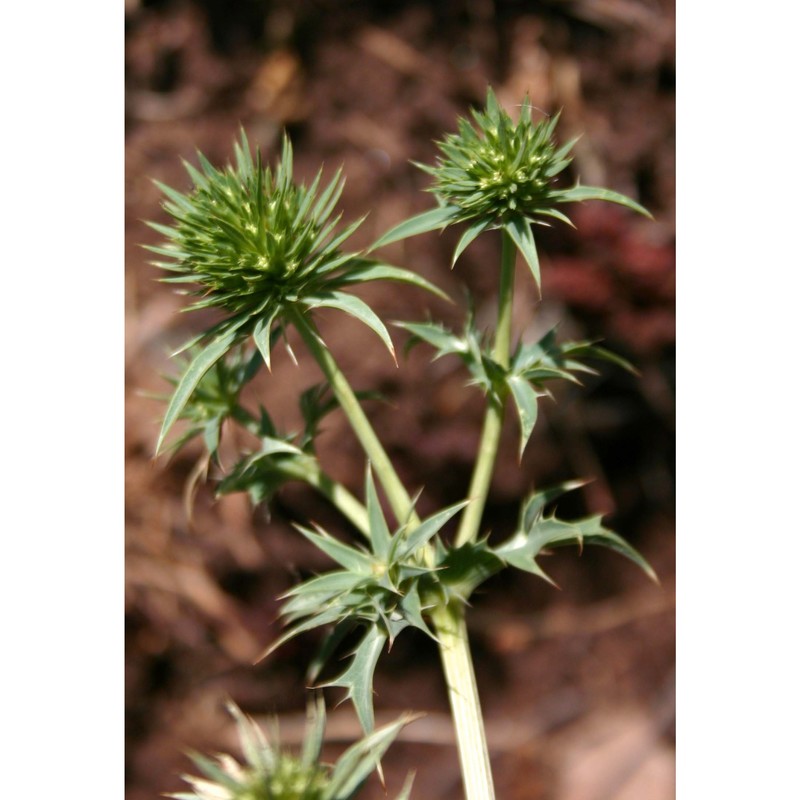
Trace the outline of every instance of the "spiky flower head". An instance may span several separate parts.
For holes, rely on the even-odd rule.
[[[490,88],[485,112],[473,110],[474,126],[464,118],[460,119],[458,133],[448,134],[438,145],[441,154],[435,166],[417,165],[434,177],[434,184],[429,190],[451,207],[459,210],[453,221],[466,221],[478,218],[499,221],[519,213],[528,215],[549,214],[558,196],[557,177],[572,160],[568,155],[574,141],[558,149],[552,137],[560,115],[534,123],[528,98],[523,101],[517,124],[500,108]]]
[[[434,178],[430,190],[437,198],[439,207],[405,221],[389,231],[375,244],[375,248],[407,237],[461,223],[469,225],[454,250],[453,264],[472,241],[487,229],[501,229],[506,231],[529,265],[538,286],[540,282],[539,266],[531,224],[547,224],[553,218],[571,225],[569,218],[555,206],[565,203],[596,199],[618,203],[648,216],[649,212],[631,199],[607,189],[577,185],[561,189],[558,178],[572,160],[570,154],[576,138],[559,147],[554,136],[560,114],[534,122],[531,103],[525,97],[516,123],[499,105],[493,92],[489,87],[484,111],[472,110],[473,123],[462,117],[458,122],[458,132],[447,135],[438,145],[440,153],[435,165],[415,164]]]
[[[220,754],[213,760],[197,754],[191,757],[204,777],[184,775],[183,779],[190,784],[192,791],[169,795],[178,800],[350,800],[358,794],[369,774],[373,771],[401,728],[410,721],[412,717],[404,717],[362,739],[348,749],[333,766],[320,761],[325,725],[325,707],[319,697],[317,702],[309,706],[308,729],[301,756],[290,753],[269,741],[257,724],[231,702],[228,707],[236,721],[245,763],[241,764],[228,754]],[[411,784],[410,779],[396,800],[408,800]]]
[[[284,137],[281,157],[274,169],[264,165],[258,151],[254,159],[245,132],[234,146],[235,162],[218,170],[199,152],[200,171],[188,163],[184,163],[195,187],[185,194],[158,183],[167,198],[163,208],[173,219],[172,226],[148,223],[167,239],[164,244],[147,248],[166,260],[152,262],[172,274],[163,281],[192,287],[184,291],[197,299],[186,309],[216,308],[225,318],[182,348],[200,343],[165,417],[158,447],[203,374],[236,344],[251,336],[269,368],[273,339],[292,322],[293,314],[306,314],[315,308],[328,307],[343,310],[371,327],[393,353],[393,345],[384,324],[364,301],[344,290],[356,284],[376,280],[390,280],[408,283],[440,295],[442,291],[414,273],[341,249],[363,220],[358,220],[338,231],[341,214],[334,213],[344,185],[340,170],[323,190],[321,170],[309,186],[294,182],[292,148],[288,137]]]
[[[358,221],[334,238],[333,233],[341,217],[333,213],[343,188],[340,171],[321,193],[319,173],[310,187],[294,183],[292,149],[287,136],[283,141],[282,157],[274,169],[262,164],[260,152],[254,161],[244,131],[240,142],[234,145],[236,163],[221,170],[214,167],[202,154],[198,154],[202,172],[186,162],[185,166],[195,184],[193,192],[185,195],[159,184],[169,199],[163,206],[175,221],[173,228],[152,224],[170,243],[155,252],[170,256],[174,261],[157,265],[178,274],[166,282],[198,284],[191,293],[200,298],[189,308],[216,307],[232,314],[260,315],[317,290],[359,256],[342,253],[339,247],[358,226]]]

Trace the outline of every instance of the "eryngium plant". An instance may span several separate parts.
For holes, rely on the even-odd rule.
[[[343,289],[370,279],[399,280],[438,294],[437,288],[411,272],[341,250],[355,223],[336,235],[333,208],[342,186],[338,176],[318,195],[319,175],[308,188],[292,182],[291,147],[284,139],[282,158],[272,172],[251,156],[245,137],[235,149],[237,163],[220,172],[201,157],[202,174],[187,166],[196,188],[186,195],[164,187],[174,227],[157,226],[169,241],[155,251],[172,259],[158,265],[177,273],[177,280],[196,284],[193,308],[214,306],[224,319],[182,348],[188,355],[165,416],[158,446],[178,418],[188,427],[179,443],[200,436],[206,447],[205,466],[215,465],[218,494],[245,490],[255,502],[267,502],[287,481],[304,481],[334,504],[364,541],[352,544],[317,526],[297,525],[298,531],[336,563],[335,568],[290,588],[280,611],[288,629],[267,650],[317,627],[327,634],[308,671],[309,683],[345,689],[367,735],[374,729],[372,678],[381,655],[401,632],[412,627],[434,638],[440,651],[455,727],[467,800],[492,800],[493,784],[465,620],[470,594],[489,577],[505,568],[517,568],[549,581],[538,560],[543,551],[567,545],[601,545],[621,553],[654,577],[644,558],[596,515],[567,521],[557,516],[552,505],[561,495],[582,485],[581,480],[531,491],[521,507],[517,526],[503,542],[490,535],[484,511],[508,405],[514,405],[519,421],[519,455],[529,445],[537,420],[539,403],[555,380],[579,384],[581,375],[596,372],[591,362],[606,361],[632,371],[629,363],[591,341],[559,342],[555,330],[513,343],[511,320],[517,251],[521,253],[540,285],[534,226],[569,220],[556,206],[573,201],[608,200],[647,214],[635,201],[603,188],[559,185],[572,145],[555,143],[556,117],[535,123],[527,101],[514,123],[489,90],[486,107],[441,142],[438,163],[422,168],[432,176],[438,207],[399,224],[370,248],[453,224],[467,225],[453,254],[453,263],[478,234],[499,229],[502,241],[495,330],[478,331],[470,308],[460,334],[432,320],[397,322],[415,341],[431,345],[435,358],[456,356],[467,372],[465,384],[480,389],[487,400],[484,424],[466,499],[422,519],[359,403],[364,395],[354,392],[314,324],[313,311],[323,305],[344,310],[364,321],[393,349],[386,326],[364,303]],[[263,365],[269,366],[272,342],[291,324],[296,328],[328,383],[306,390],[298,400],[305,428],[296,434],[278,430],[266,408],[248,409],[240,398],[243,387]],[[368,457],[363,502],[326,473],[313,446],[323,415],[341,409]],[[240,425],[258,444],[225,469],[217,453],[225,425]],[[343,673],[320,678],[342,642],[358,634]],[[388,520],[379,496],[380,486],[395,520]],[[459,519],[454,537],[445,533],[448,521]]]
[[[246,762],[241,764],[228,754],[220,754],[213,760],[199,754],[192,754],[192,760],[204,776],[183,775],[183,779],[191,786],[192,791],[169,795],[178,800],[353,800],[400,730],[411,718],[405,717],[375,731],[354,744],[332,765],[322,763],[321,755],[325,726],[325,707],[320,697],[309,709],[306,738],[300,756],[282,749],[279,742],[270,742],[257,724],[231,702],[228,707],[236,721],[240,743]],[[396,800],[407,800],[411,787],[410,778]]]

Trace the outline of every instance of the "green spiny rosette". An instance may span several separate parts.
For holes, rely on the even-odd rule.
[[[320,697],[315,704],[309,706],[308,727],[302,752],[299,756],[285,751],[270,742],[255,722],[244,715],[235,704],[229,703],[229,710],[236,720],[241,747],[246,763],[241,764],[228,754],[219,754],[215,761],[195,753],[191,758],[204,777],[182,775],[193,791],[169,795],[178,800],[350,800],[358,794],[368,776],[379,764],[381,758],[401,729],[413,717],[404,717],[375,731],[350,747],[333,766],[320,762],[325,725],[325,707]],[[412,783],[409,779],[397,800],[408,800]]]
[[[356,284],[376,280],[402,281],[441,295],[441,291],[414,273],[341,249],[364,218],[338,230],[341,214],[334,213],[344,185],[340,170],[323,189],[321,170],[309,186],[294,182],[292,147],[284,136],[281,158],[274,169],[264,165],[259,152],[254,159],[244,131],[234,149],[236,162],[218,170],[199,152],[200,170],[185,162],[195,189],[184,194],[162,184],[157,184],[167,197],[164,208],[173,219],[171,227],[151,222],[150,226],[167,238],[165,244],[147,248],[166,260],[152,262],[172,274],[163,281],[192,287],[184,291],[196,299],[186,310],[213,308],[225,315],[221,321],[180,349],[196,348],[194,356],[177,387],[165,416],[157,451],[203,375],[237,344],[251,336],[269,368],[271,346],[292,315],[327,306],[347,312],[375,330],[393,354],[393,346],[385,325],[364,301],[344,290]]]
[[[487,229],[501,229],[507,232],[528,263],[538,286],[540,282],[539,265],[531,224],[549,224],[550,218],[571,224],[569,218],[555,206],[565,203],[595,199],[615,202],[648,216],[649,212],[631,199],[607,189],[577,185],[570,188],[559,188],[558,177],[571,162],[570,152],[576,139],[559,147],[553,138],[560,114],[534,124],[529,99],[524,99],[517,123],[498,105],[493,91],[489,88],[485,111],[472,110],[473,122],[460,118],[458,133],[449,134],[438,145],[441,154],[434,165],[415,164],[433,177],[431,189],[440,206],[405,221],[389,231],[375,244],[374,248],[415,235],[444,228],[454,223],[466,223],[467,227],[454,251],[453,264],[473,240]]]
[[[432,602],[431,591],[437,584],[437,565],[426,562],[425,549],[447,522],[468,504],[464,501],[438,511],[415,526],[408,520],[392,533],[381,508],[370,466],[368,467],[365,486],[368,548],[344,543],[318,526],[313,530],[297,525],[298,530],[314,545],[337,563],[339,568],[314,577],[295,586],[284,595],[280,614],[289,627],[264,653],[264,658],[295,636],[317,628],[332,629],[309,671],[308,679],[314,682],[342,639],[358,627],[364,633],[352,652],[352,658],[345,672],[321,686],[344,688],[366,733],[372,732],[374,722],[372,681],[375,668],[385,645],[390,644],[406,628],[416,628],[434,637],[424,618]]]

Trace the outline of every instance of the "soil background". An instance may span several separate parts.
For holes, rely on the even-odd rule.
[[[370,212],[352,244],[363,247],[403,217],[432,206],[425,175],[408,162],[435,159],[435,140],[454,129],[457,117],[482,104],[489,83],[508,110],[528,95],[547,114],[563,108],[559,137],[582,134],[568,178],[612,188],[636,198],[654,212],[654,223],[611,204],[589,203],[568,209],[577,226],[539,230],[544,302],[539,302],[526,269],[519,265],[515,330],[543,331],[557,323],[563,336],[598,339],[637,364],[639,378],[608,367],[581,390],[562,388],[544,403],[526,456],[518,463],[513,415],[509,419],[486,513],[486,527],[499,537],[512,531],[521,499],[534,487],[581,475],[595,478],[562,508],[568,513],[607,512],[609,524],[643,552],[662,579],[656,587],[626,560],[598,549],[558,552],[544,564],[562,589],[508,570],[482,586],[468,618],[497,788],[501,800],[656,800],[674,797],[674,6],[671,0],[467,0],[441,3],[224,0],[126,0],[126,671],[127,799],[143,800],[181,789],[180,773],[192,769],[184,752],[235,748],[232,726],[222,707],[229,696],[257,718],[280,714],[282,741],[299,743],[305,704],[304,669],[319,639],[303,636],[254,666],[252,661],[279,633],[276,598],[293,583],[329,565],[292,530],[291,521],[313,519],[344,538],[351,534],[332,509],[302,487],[288,487],[265,514],[239,495],[214,501],[212,485],[200,489],[190,518],[182,495],[200,452],[189,448],[171,460],[151,458],[163,405],[151,396],[168,392],[169,352],[205,323],[199,316],[178,314],[183,301],[162,283],[140,245],[157,241],[142,220],[166,221],[153,178],[183,190],[190,188],[180,159],[193,160],[196,147],[218,165],[227,161],[240,125],[269,159],[276,154],[282,129],[293,137],[297,177],[309,181],[323,161],[329,175],[341,164],[348,179],[341,205],[346,221]],[[378,387],[388,402],[369,402],[366,408],[407,486],[421,489],[422,514],[464,497],[480,430],[483,399],[447,359],[431,364],[425,347],[415,348],[396,368],[379,342],[340,313],[321,317],[328,342],[356,388]],[[375,704],[379,724],[408,709],[426,712],[383,759],[389,798],[397,793],[409,769],[417,771],[413,798],[461,798],[457,757],[436,650],[413,631],[402,635],[377,667]],[[499,240],[476,241],[451,272],[448,259],[459,234],[446,230],[385,248],[386,260],[413,268],[460,300],[465,285],[474,296],[479,324],[492,324]],[[258,379],[256,389],[276,421],[296,426],[295,395],[321,377],[299,346],[299,368],[279,351],[272,375]],[[384,318],[420,320],[431,314],[458,327],[465,305],[448,306],[411,289],[375,285],[363,293]],[[331,473],[357,494],[363,482],[364,459],[341,416],[333,415],[320,442],[320,457]],[[330,758],[359,735],[352,709],[328,693]],[[376,779],[362,797],[385,797]]]

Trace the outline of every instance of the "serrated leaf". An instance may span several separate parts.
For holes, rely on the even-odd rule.
[[[336,570],[315,577],[294,586],[282,595],[281,599],[311,595],[313,599],[322,594],[336,594],[349,591],[363,581],[364,575],[356,574],[346,570]]]
[[[463,339],[437,323],[416,323],[399,321],[393,324],[407,331],[413,336],[431,345],[439,351],[434,358],[435,360],[449,353],[464,353],[468,348]]]
[[[537,289],[541,288],[540,264],[530,222],[523,217],[513,217],[502,224],[504,229],[509,235],[518,249],[522,254],[532,273]]]
[[[365,732],[370,733],[374,727],[374,714],[372,696],[373,675],[380,654],[389,636],[375,625],[371,625],[354,651],[351,663],[341,675],[323,686],[346,688],[348,698],[352,700],[359,720]]]
[[[557,196],[557,201],[561,203],[568,202],[582,202],[588,200],[601,200],[616,203],[628,208],[653,220],[652,214],[645,208],[630,198],[626,196],[608,189],[597,187],[576,185],[575,187],[561,191]]]
[[[231,332],[216,339],[197,353],[181,378],[167,408],[156,445],[156,455],[160,452],[165,438],[174,423],[178,418],[199,382],[209,369],[230,349],[236,338],[236,334]]]
[[[309,683],[313,685],[316,681],[330,658],[347,635],[351,632],[352,628],[355,623],[349,623],[345,620],[335,626],[324,638],[320,646],[312,658],[307,670],[306,676]]]
[[[431,539],[447,522],[467,505],[470,501],[466,500],[450,506],[428,517],[408,534],[404,536],[400,534],[395,537],[397,541],[396,550],[396,560],[402,560],[414,553]]]
[[[418,582],[414,582],[403,597],[400,604],[404,618],[414,627],[422,631],[436,642],[436,637],[426,623],[423,617],[423,609],[419,592],[419,587]]]
[[[512,537],[494,550],[495,554],[509,564],[548,579],[534,559],[547,547],[557,547],[575,544],[581,547],[587,544],[605,546],[618,552],[637,564],[652,579],[657,581],[655,574],[644,558],[620,536],[602,525],[601,514],[569,522],[554,517],[542,517],[541,512],[546,504],[564,492],[577,487],[578,482],[569,482],[535,494],[525,504],[521,515],[520,528]]]
[[[476,587],[502,568],[503,563],[484,540],[468,543],[456,548],[446,548],[439,562],[441,570],[439,574],[441,583],[453,594],[463,601],[467,600]]]
[[[317,533],[303,526],[295,524],[295,528],[317,547],[346,569],[358,574],[371,574],[373,561],[370,556],[339,541],[323,531]]]
[[[544,580],[553,586],[557,586],[547,573],[544,571],[535,559],[526,552],[523,547],[517,548],[512,546],[512,540],[502,552],[499,549],[495,551],[508,565],[530,573]]]
[[[580,548],[583,544],[583,535],[579,527],[572,521],[567,521],[559,519],[554,516],[540,518],[527,533],[527,548],[533,558],[537,556],[545,547],[572,544],[577,544]]]
[[[536,422],[538,413],[538,399],[539,395],[526,380],[517,375],[512,375],[507,378],[507,382],[518,413],[520,424],[520,435],[519,458],[521,459]]]
[[[622,537],[602,525],[602,515],[597,515],[576,521],[572,524],[580,530],[584,544],[590,544],[602,546],[613,550],[624,556],[640,567],[654,582],[659,583],[656,573],[643,556]]]
[[[319,613],[303,622],[294,625],[271,644],[256,658],[254,664],[266,658],[284,644],[304,632],[330,624],[339,624],[342,618],[342,610],[337,607]]]
[[[371,251],[400,240],[435,230],[443,229],[452,222],[458,215],[458,209],[448,206],[441,206],[411,217],[403,221],[380,237],[369,249]]]
[[[364,323],[379,335],[396,362],[394,347],[388,332],[384,324],[371,308],[360,298],[341,292],[335,291],[314,297],[304,298],[303,301],[310,309],[326,307],[340,310],[349,314]]]
[[[520,526],[523,531],[529,530],[532,526],[541,516],[546,506],[563,495],[574,490],[586,485],[587,481],[579,480],[573,480],[558,484],[536,492],[529,496],[525,502],[520,517]]]

